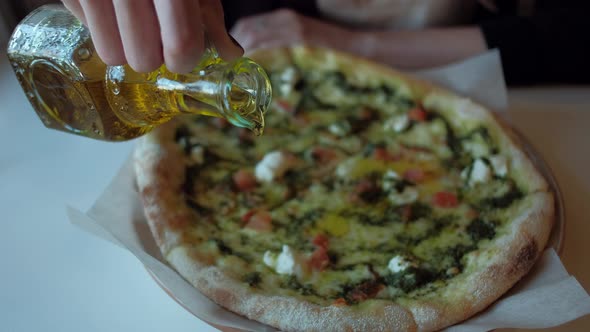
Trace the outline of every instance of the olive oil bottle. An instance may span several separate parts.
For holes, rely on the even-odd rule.
[[[252,129],[256,135],[262,134],[264,127],[264,115],[270,103],[271,89],[269,79],[261,67],[249,59],[241,58],[231,63],[224,62],[218,55],[213,46],[208,47],[204,55],[191,73],[184,75],[176,74],[166,70],[165,65],[153,72],[146,74],[134,72],[129,66],[106,66],[96,54],[88,29],[61,5],[47,5],[35,10],[17,26],[9,42],[8,55],[19,82],[38,115],[47,127],[96,139],[111,141],[128,140],[142,135],[175,116],[186,113],[223,117],[236,126]]]

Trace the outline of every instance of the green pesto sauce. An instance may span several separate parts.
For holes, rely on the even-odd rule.
[[[526,195],[509,176],[495,178],[472,187],[459,174],[477,158],[486,158],[499,152],[487,129],[481,126],[465,134],[458,134],[447,120],[434,109],[428,109],[425,122],[410,120],[407,127],[398,132],[384,127],[383,123],[394,116],[405,116],[420,103],[410,94],[407,87],[377,78],[365,87],[357,84],[342,71],[308,72],[295,67],[295,75],[283,79],[280,72],[270,72],[274,91],[291,91],[286,95],[277,95],[274,99],[288,102],[293,108],[289,111],[281,110],[275,103],[267,116],[267,130],[264,136],[255,139],[241,129],[230,127],[216,128],[209,119],[200,117],[178,127],[174,138],[187,156],[186,176],[182,190],[187,205],[199,216],[189,237],[195,242],[195,249],[214,254],[220,266],[246,285],[263,293],[295,296],[320,304],[328,304],[337,299],[344,299],[349,305],[358,304],[370,298],[395,300],[415,297],[439,287],[465,269],[466,256],[505,232],[512,211]],[[232,175],[238,170],[253,170],[268,151],[290,151],[298,160],[298,165],[273,182],[258,184],[253,191],[241,192],[233,185]],[[329,238],[328,263],[322,271],[307,270],[283,276],[264,263],[263,257],[267,250],[278,255],[285,244],[298,256],[298,264],[305,266],[317,248],[312,241],[319,233]],[[253,209],[268,210],[272,216],[272,232],[261,232],[244,226],[243,216]],[[447,209],[432,204],[436,191],[456,193],[458,205]],[[425,184],[402,179],[406,170],[419,168],[435,179]],[[415,200],[398,204],[391,200],[393,191],[399,194],[408,188],[416,189],[419,195]],[[338,162],[318,161],[312,152],[316,146],[334,152]],[[394,272],[388,268],[389,261],[397,255],[412,263],[405,270]],[[197,144],[204,149],[204,162],[195,164],[190,155]],[[385,173],[395,169],[399,177],[388,188],[383,185]],[[385,148],[392,157],[389,161],[376,160],[375,154]],[[413,157],[398,157],[413,150]],[[362,185],[370,189],[358,192]]]

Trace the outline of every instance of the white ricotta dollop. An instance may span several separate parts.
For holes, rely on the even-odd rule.
[[[463,148],[473,156],[473,157],[478,158],[485,157],[489,155],[490,153],[490,149],[488,145],[483,141],[477,139],[475,140],[471,140],[463,142]]]
[[[506,176],[508,172],[508,161],[506,157],[501,155],[494,155],[489,158],[491,164],[494,170],[494,173],[499,176],[502,177]]]
[[[388,264],[388,268],[392,273],[396,273],[401,272],[409,268],[410,267],[415,267],[415,263],[412,262],[408,260],[404,257],[399,255],[397,255],[392,258],[391,259]]]
[[[294,164],[294,160],[290,156],[283,152],[279,151],[274,151],[266,154],[262,160],[256,165],[255,170],[255,176],[258,181],[265,182],[272,182],[273,180],[281,178]]]
[[[399,181],[400,177],[399,176],[395,171],[390,169],[385,172],[382,178],[382,183],[381,185],[383,190],[387,192],[391,191],[395,186],[395,184]]]
[[[203,164],[204,163],[204,159],[205,151],[204,147],[200,145],[196,145],[191,148],[190,155],[190,159],[191,157],[192,161],[199,165]]]
[[[276,271],[278,274],[282,274],[291,275],[294,273],[296,264],[294,255],[291,249],[288,245],[282,245],[282,251],[279,255],[270,251],[266,251],[264,254],[263,259],[264,264]]]
[[[473,164],[469,181],[469,185],[474,185],[478,183],[484,183],[488,181],[492,178],[492,174],[490,169],[488,165],[481,159],[476,159]]]
[[[393,204],[398,205],[403,205],[412,203],[416,201],[419,197],[419,193],[417,189],[411,186],[406,186],[402,192],[392,191],[388,194],[388,198]]]
[[[410,124],[410,120],[407,114],[399,114],[401,115],[396,115],[389,118],[384,124],[384,128],[385,130],[389,130],[397,133],[401,132],[407,128],[408,128],[409,124]]]
[[[339,163],[335,171],[336,176],[340,177],[341,178],[347,179],[351,177],[354,170],[357,166],[360,163],[361,159],[357,157],[352,157],[350,158],[345,160]]]
[[[329,132],[336,136],[341,137],[343,137],[349,134],[352,128],[351,127],[350,123],[346,121],[343,121],[339,122],[330,124],[328,128]]]
[[[279,80],[280,78],[279,90],[282,96],[286,96],[290,94],[292,92],[295,82],[297,79],[297,70],[293,67],[287,67],[281,74]]]

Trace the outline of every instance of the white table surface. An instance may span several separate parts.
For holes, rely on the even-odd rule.
[[[172,300],[151,278],[141,264],[128,252],[70,225],[65,212],[66,204],[85,210],[89,208],[117,171],[132,149],[132,143],[106,143],[73,136],[44,128],[24,96],[3,54],[0,63],[0,254],[0,331],[86,331],[178,331],[204,332],[216,330],[195,318]],[[565,194],[567,213],[567,227],[565,247],[562,257],[566,267],[586,289],[590,289],[590,265],[587,258],[590,251],[590,206],[587,202],[590,192],[590,88],[543,88],[511,91],[512,117],[517,126],[537,146],[554,170]],[[553,331],[590,331],[590,315]]]

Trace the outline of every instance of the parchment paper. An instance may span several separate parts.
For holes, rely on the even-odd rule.
[[[461,95],[466,96],[479,103],[488,107],[496,112],[500,112],[505,113],[508,107],[508,101],[507,92],[499,53],[498,49],[490,51],[463,61],[442,67],[419,71],[414,73],[417,76],[436,83],[449,89]]]
[[[200,319],[222,328],[234,328],[246,331],[275,331],[276,329],[229,312],[205,297],[165,263],[148,228],[134,183],[135,176],[130,158],[124,164],[119,173],[95,203],[90,210],[84,213],[74,208],[68,207],[68,217],[72,223],[133,253],[145,266],[162,287],[184,307]],[[460,324],[446,329],[455,332],[487,331],[498,328],[545,328],[559,325],[590,313],[590,298],[584,289],[573,277],[568,274],[553,249],[547,249],[532,271],[506,295],[482,313]],[[421,72],[417,75],[447,87],[452,90],[472,98],[496,111],[501,112],[508,108],[507,93],[502,73],[498,51],[492,51],[463,62],[440,68]]]

